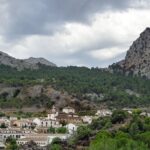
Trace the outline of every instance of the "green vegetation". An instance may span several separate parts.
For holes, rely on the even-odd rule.
[[[85,126],[79,126],[77,129],[77,134],[76,138],[79,139],[84,139],[85,137],[89,137],[91,133],[91,129],[89,127]]]
[[[62,146],[61,145],[61,139],[59,138],[54,138],[52,142],[48,147],[50,147],[47,149],[54,150],[63,150]]]
[[[89,69],[84,67],[47,67],[43,66],[38,70],[28,70],[18,71],[15,69],[1,65],[0,68],[0,83],[8,84],[14,86],[22,86],[38,84],[48,85],[52,85],[56,89],[63,91],[67,91],[70,94],[75,96],[80,99],[88,99],[96,103],[104,103],[113,107],[127,107],[125,106],[131,107],[146,106],[150,105],[150,91],[149,93],[150,85],[150,80],[148,80],[136,77],[128,76],[124,76],[120,74],[112,74],[107,71],[101,70],[103,69],[93,68]],[[13,99],[9,100],[6,99],[7,93],[0,95],[0,107],[16,106],[21,107],[26,105],[16,98],[17,92],[16,92]],[[40,106],[39,104],[46,106],[51,107],[52,103],[48,100],[42,101],[43,97],[39,98],[31,99],[24,101],[30,106],[34,104]],[[92,96],[88,94],[93,94]]]
[[[5,123],[1,123],[3,124],[0,124],[0,128],[7,128],[6,124]]]
[[[103,126],[96,135],[94,139],[94,140],[91,141],[90,145],[89,150],[149,150],[150,148],[150,118],[140,116],[140,111],[136,111],[131,115],[124,113],[122,112],[124,111],[116,110],[112,115],[113,117],[109,120],[108,118],[107,120],[112,122],[112,126],[104,129],[104,127]],[[121,116],[121,122],[120,119],[118,120],[118,116]],[[113,118],[115,118],[115,122],[114,123],[114,119]],[[118,123],[120,124],[118,128]],[[99,122],[99,119],[96,121]],[[116,121],[116,117],[117,119],[118,121]]]
[[[66,144],[68,149],[74,148],[75,150],[77,146],[83,146],[83,149],[92,150],[150,150],[150,119],[149,117],[145,117],[140,115],[140,111],[136,111],[132,115],[120,110],[115,110],[117,111],[114,111],[111,117],[104,117],[93,120],[92,124],[87,126],[79,126],[77,130],[72,137],[68,139],[67,144]]]
[[[51,127],[49,128],[48,129],[48,133],[57,133],[62,134],[67,133],[67,128],[66,127],[62,127],[56,128]]]
[[[1,112],[0,113],[0,117],[5,117],[5,113]]]
[[[48,133],[55,133],[55,131],[56,133],[55,128],[51,127],[48,129]]]
[[[18,144],[17,146],[16,140],[10,137],[6,139],[6,150],[17,150],[18,148]]]
[[[112,119],[111,120],[113,124],[118,123],[124,122],[124,121],[127,117],[127,113],[125,111],[119,110],[115,110],[112,115]]]
[[[96,136],[96,138],[92,141],[90,145],[89,150],[148,150],[148,149],[147,145],[140,141],[136,142],[138,141],[132,139],[129,135],[123,132],[119,132],[119,130],[113,137],[113,135],[106,131],[103,131],[99,132]]]
[[[46,111],[38,112],[30,112],[16,111],[18,112],[14,112],[10,115],[17,117],[18,119],[22,118],[26,118],[39,117],[46,117],[47,116],[47,112]]]
[[[56,132],[59,133],[63,134],[66,133],[67,133],[67,128],[65,127],[60,127],[58,128],[57,128]]]

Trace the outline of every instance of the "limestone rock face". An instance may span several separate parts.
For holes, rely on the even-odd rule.
[[[56,66],[54,63],[50,62],[47,60],[43,58],[35,58],[31,57],[29,58],[24,60],[25,62],[36,65],[37,64],[39,63],[44,65],[51,66]]]
[[[142,32],[137,40],[135,40],[127,52],[125,59],[125,60],[122,61],[112,65],[114,69],[116,66],[121,70],[127,74],[131,74],[136,75],[145,76],[150,79],[150,28],[147,28],[143,31],[145,32]]]
[[[52,67],[56,66],[56,65],[43,58],[37,58],[21,59],[17,59],[13,57],[12,57],[5,53],[0,51],[0,64],[1,64],[15,68],[19,69],[17,70],[30,69],[37,69],[39,68],[39,64],[40,64],[48,66],[52,66]]]

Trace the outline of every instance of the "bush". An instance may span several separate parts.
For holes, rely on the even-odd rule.
[[[5,113],[1,112],[0,113],[0,117],[4,117],[5,115]]]
[[[113,124],[124,122],[124,121],[127,117],[127,113],[125,111],[121,110],[115,110],[112,115],[112,120],[111,120]]]
[[[148,150],[148,146],[143,143],[139,141],[132,140],[128,135],[129,134],[127,134],[120,132],[116,134],[114,135],[116,136],[113,136],[109,133],[107,131],[103,131],[99,132],[96,136],[96,137],[90,144],[89,150]]]
[[[77,129],[77,138],[79,139],[88,138],[89,137],[91,133],[91,129],[89,127],[85,126],[79,126]]]
[[[17,150],[18,148],[17,144],[15,139],[9,137],[9,138],[6,139],[6,146],[7,144],[6,150]]]
[[[137,136],[137,140],[142,141],[146,144],[148,144],[149,149],[150,147],[150,131],[148,132],[142,133]]]
[[[51,144],[50,150],[63,150],[61,146],[62,145],[54,144],[52,146]]]
[[[61,143],[61,139],[57,137],[53,139],[51,144],[60,144]]]
[[[4,123],[3,122],[0,126],[0,128],[7,128],[6,124]]]
[[[64,133],[62,134],[67,133],[67,128],[65,127],[59,127],[61,128],[57,128],[56,132],[59,133]]]
[[[48,133],[55,133],[55,128],[51,127],[49,128],[48,129]]]

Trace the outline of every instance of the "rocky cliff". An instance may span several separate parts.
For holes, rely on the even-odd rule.
[[[35,84],[37,85],[14,85],[4,84],[0,83],[0,108],[4,109],[11,108],[21,108],[26,111],[26,110],[22,108],[31,108],[31,110],[29,109],[27,110],[32,111],[39,111],[41,107],[42,108],[49,108],[51,105],[56,104],[54,105],[58,108],[62,108],[69,105],[69,106],[76,108],[76,110],[80,109],[87,110],[95,108],[95,105],[91,102],[85,99],[79,99],[76,97],[71,95],[66,92],[62,91],[59,91],[55,89],[49,85]]]
[[[16,68],[19,70],[28,69],[37,69],[39,68],[39,64],[45,65],[48,66],[56,66],[56,65],[43,58],[32,58],[32,57],[28,59],[17,59],[13,57],[12,57],[5,53],[0,51],[0,64],[6,65],[11,67]]]
[[[150,28],[147,28],[143,31],[145,32],[142,32],[137,40],[135,40],[127,52],[125,59],[117,63],[112,65],[110,68],[113,68],[113,70],[121,71],[127,74],[130,74],[144,76],[150,79]]]

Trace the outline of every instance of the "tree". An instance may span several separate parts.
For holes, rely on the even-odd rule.
[[[146,144],[148,144],[149,149],[150,147],[150,131],[144,133],[142,133],[137,136],[137,139],[144,142]]]
[[[90,136],[91,132],[92,132],[90,128],[86,126],[79,126],[77,129],[77,138],[79,139],[88,138]]]
[[[5,115],[5,113],[1,112],[0,113],[0,117],[4,117]]]
[[[6,145],[6,150],[17,150],[18,148],[18,144],[17,146],[16,140],[10,137],[6,139],[6,143],[7,147]]]
[[[137,123],[135,122],[133,122],[130,126],[129,131],[130,135],[134,136],[139,133],[139,128]]]
[[[62,145],[55,144],[53,144],[50,146],[50,150],[63,150],[61,146]]]
[[[65,127],[60,127],[58,128],[57,128],[56,132],[59,133],[67,133],[67,128]]]
[[[48,145],[48,149],[53,150],[63,150],[62,145],[61,147],[61,142],[62,142],[60,138],[57,137],[53,139],[50,145]]]
[[[51,144],[60,144],[61,143],[61,139],[57,137],[53,139]]]
[[[118,123],[120,123],[124,121],[127,117],[127,113],[125,111],[121,110],[115,110],[112,115],[112,122],[113,124]]]
[[[0,126],[0,128],[7,128],[6,124],[4,123],[3,122]]]
[[[55,133],[55,128],[51,127],[48,128],[48,133]]]

